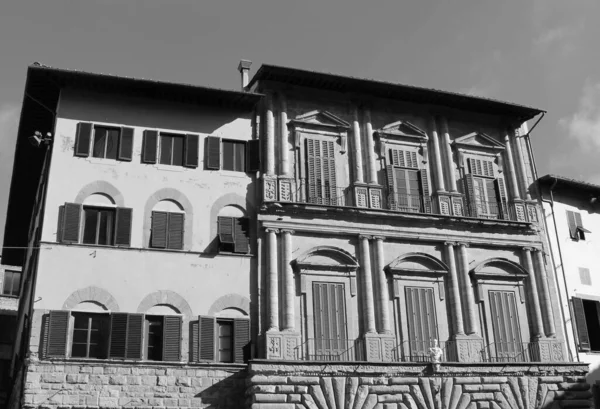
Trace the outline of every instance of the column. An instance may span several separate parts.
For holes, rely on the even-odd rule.
[[[449,187],[451,192],[456,193],[457,191],[456,177],[453,163],[454,164],[452,152],[452,147],[449,132],[447,121],[446,117],[442,117],[441,120],[442,130],[443,134],[445,151],[446,155],[446,164],[448,175]]]
[[[363,307],[364,311],[364,322],[365,332],[370,333],[375,333],[376,331],[374,308],[373,286],[372,279],[370,255],[369,242],[370,236],[360,235],[359,237],[361,260],[361,267],[362,283],[364,298],[364,303]]]
[[[523,198],[528,199],[526,200],[531,200],[531,196],[529,192],[527,178],[526,170],[524,162],[524,158],[522,149],[521,144],[519,140],[519,136],[520,130],[516,128],[515,135],[514,144],[516,148],[517,156],[517,160],[518,166],[520,170],[520,179],[522,184],[523,194]]]
[[[267,176],[273,176],[275,173],[275,151],[274,126],[273,101],[272,96],[267,97],[265,117],[266,123],[265,129],[266,135],[266,147],[267,147],[265,168]]]
[[[437,125],[434,116],[431,119],[431,139],[433,144],[434,156],[434,167],[435,179],[437,183],[436,190],[438,192],[446,192],[445,186],[444,177],[442,166],[441,154],[440,149],[437,129]]]
[[[468,244],[464,243],[458,243],[459,249],[460,287],[460,293],[464,296],[465,310],[464,308],[465,316],[465,331],[467,335],[476,335],[479,333],[477,313],[476,308],[477,308],[469,274],[469,267],[467,251]]]
[[[505,143],[507,159],[509,169],[510,177],[510,184],[512,195],[513,200],[516,199],[520,199],[519,187],[512,150],[511,145],[509,134],[506,134],[504,140],[505,138]]]
[[[529,274],[528,292],[531,305],[533,311],[531,315],[533,320],[532,326],[533,328],[533,338],[538,339],[543,335],[543,327],[540,306],[538,298],[538,290],[536,276],[533,266],[531,254],[531,248],[523,248],[523,253],[527,270]]]
[[[354,114],[352,138],[352,143],[354,166],[353,165],[354,175],[354,183],[364,183],[363,169],[362,158],[362,143],[361,139],[359,119],[358,108],[354,106]]]
[[[281,111],[280,112],[280,167],[281,165],[280,174],[283,176],[289,176],[289,153],[288,140],[287,117],[287,105],[286,100],[284,95],[280,93],[279,95]]]
[[[534,249],[535,256],[534,261],[538,279],[540,284],[540,292],[539,294],[541,302],[541,308],[544,327],[544,331],[547,337],[552,337],[556,335],[556,331],[554,321],[554,317],[548,284],[548,279],[542,252],[540,249]]]
[[[276,229],[266,228],[267,240],[267,263],[268,273],[267,277],[268,299],[268,331],[279,331],[279,305],[278,301],[279,295],[278,287],[277,244],[277,236],[278,230]]]
[[[292,255],[292,236],[295,232],[292,230],[281,230],[283,238],[283,259],[284,295],[284,310],[283,329],[291,331],[295,330],[295,315],[294,306],[295,296],[294,273],[291,265]]]
[[[464,335],[464,331],[462,311],[460,301],[460,293],[454,251],[454,243],[445,241],[446,257],[449,269],[450,281],[450,308],[454,333],[454,335]]]
[[[378,184],[377,177],[375,159],[374,143],[373,136],[373,131],[371,121],[370,108],[364,108],[365,131],[366,147],[367,151],[368,173],[368,184]]]
[[[380,325],[379,332],[383,334],[391,334],[389,311],[389,294],[386,275],[384,269],[384,261],[383,242],[384,238],[379,236],[374,236],[376,248],[375,247],[376,255],[376,271],[378,291],[377,303],[378,309],[378,315],[380,318]]]

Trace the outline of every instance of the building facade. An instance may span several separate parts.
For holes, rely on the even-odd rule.
[[[9,374],[12,386],[9,408],[63,407],[364,408],[533,408],[553,405],[590,406],[589,385],[583,383],[587,365],[574,362],[565,345],[561,311],[555,308],[558,301],[539,205],[530,189],[535,178],[526,123],[542,110],[445,92],[264,65],[248,83],[249,61],[240,62],[243,91],[239,92],[63,70],[37,65],[29,68],[15,161],[4,253],[23,262],[23,280],[16,345]],[[30,226],[26,236],[16,234],[18,227]]]
[[[0,396],[0,408],[5,407],[9,391],[9,377],[13,346],[15,342],[18,305],[18,301],[20,293],[21,273],[21,267],[1,264],[1,256],[0,258],[0,288],[2,292],[0,294]]]
[[[595,248],[594,233],[600,228],[597,201],[600,196],[600,186],[555,175],[546,175],[537,180],[549,233],[550,243],[561,296],[561,306],[565,315],[565,329],[571,354],[582,362],[590,364],[587,380],[592,385],[600,382],[600,277],[597,265],[600,260]]]

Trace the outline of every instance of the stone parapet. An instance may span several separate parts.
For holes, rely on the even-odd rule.
[[[317,408],[322,409],[343,408],[366,409],[378,408],[441,409],[526,409],[572,407],[588,408],[592,405],[590,386],[584,382],[588,364],[571,363],[559,364],[485,364],[443,363],[439,371],[433,372],[430,364],[391,364],[355,363],[341,364],[333,362],[291,363],[257,360],[249,363],[246,395],[251,409],[286,408]]]

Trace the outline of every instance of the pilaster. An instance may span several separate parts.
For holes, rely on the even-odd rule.
[[[360,266],[363,299],[364,313],[364,332],[372,334],[376,333],[373,290],[372,273],[369,243],[371,236],[359,235],[359,243],[361,259],[361,268]]]
[[[548,279],[544,261],[543,258],[543,253],[541,249],[534,249],[534,267],[537,274],[537,278],[540,285],[539,292],[539,296],[543,321],[544,332],[547,337],[554,337],[556,334],[556,330],[554,322],[554,316],[548,283]]]
[[[443,138],[444,143],[445,161],[446,165],[447,177],[449,183],[448,187],[451,192],[455,193],[459,192],[457,190],[456,177],[453,165],[454,164],[452,152],[452,147],[449,132],[447,120],[445,117],[440,117],[440,120]]]
[[[449,269],[450,287],[450,308],[452,320],[452,325],[453,335],[457,337],[465,335],[464,330],[462,310],[461,306],[459,284],[457,271],[456,267],[454,247],[455,243],[453,242],[444,242],[446,258]]]
[[[522,250],[526,270],[528,271],[528,297],[532,310],[531,318],[533,322],[532,323],[533,334],[532,335],[533,340],[537,340],[543,336],[543,326],[540,306],[538,296],[538,288],[536,276],[532,261],[531,253],[533,249],[525,246]]]
[[[432,141],[434,154],[434,170],[436,185],[436,192],[446,192],[441,156],[439,140],[438,135],[437,124],[435,118],[431,116],[430,122],[431,136],[429,139]]]
[[[352,138],[353,158],[353,165],[354,183],[364,183],[363,167],[362,158],[362,144],[359,119],[358,107],[355,106],[353,110]]]

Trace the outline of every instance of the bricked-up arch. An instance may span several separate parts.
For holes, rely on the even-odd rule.
[[[63,304],[62,309],[68,310],[73,308],[83,302],[94,302],[99,304],[107,310],[117,312],[120,310],[118,304],[113,296],[108,291],[98,287],[90,286],[85,288],[77,290],[70,295]]]
[[[74,202],[77,203],[82,203],[89,196],[93,194],[104,194],[108,196],[113,200],[117,207],[125,207],[124,197],[121,193],[115,186],[108,182],[99,180],[90,183],[81,189],[77,195]]]
[[[166,290],[159,290],[148,295],[142,300],[137,309],[137,313],[145,313],[151,308],[157,305],[165,305],[170,306],[186,317],[191,317],[193,313],[189,305],[185,299],[174,291]]]
[[[228,193],[218,198],[214,201],[210,211],[210,237],[216,237],[218,233],[218,216],[222,209],[228,206],[234,206],[239,208],[245,212],[248,217],[252,217],[254,210],[253,206],[249,203],[244,196],[234,193]]]
[[[324,270],[345,271],[356,271],[359,265],[357,259],[348,252],[340,248],[329,246],[318,246],[309,250],[298,257],[293,261],[293,265],[297,270],[302,269]]]
[[[193,236],[193,216],[194,216],[192,203],[189,200],[185,195],[176,189],[172,188],[163,188],[154,193],[147,201],[144,210],[143,235],[143,242],[145,246],[149,246],[151,234],[151,225],[152,211],[157,204],[164,200],[168,200],[176,202],[182,207],[185,213],[184,224],[184,231],[183,250],[190,250],[192,246]]]
[[[210,307],[208,311],[208,316],[213,316],[223,310],[227,308],[234,308],[243,311],[246,315],[250,315],[250,300],[246,297],[242,296],[238,294],[226,294],[215,301]]]
[[[385,270],[389,272],[412,272],[416,273],[427,272],[438,273],[442,274],[448,272],[448,267],[445,263],[433,256],[425,253],[411,252],[412,253],[407,253],[400,256],[395,259],[385,267]]]
[[[471,270],[470,274],[475,277],[493,276],[497,279],[503,278],[517,280],[530,274],[519,264],[513,261],[503,258],[490,258],[478,264]]]

